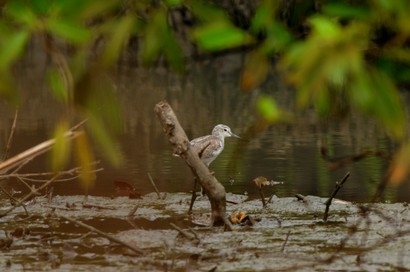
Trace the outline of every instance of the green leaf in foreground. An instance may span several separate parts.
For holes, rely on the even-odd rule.
[[[230,23],[225,21],[217,21],[201,26],[197,28],[193,31],[193,36],[194,40],[198,43],[199,47],[205,50],[211,51],[215,51],[227,49],[241,46],[249,44],[253,41],[252,37],[245,31],[236,27]]]
[[[60,73],[57,70],[53,69],[49,71],[48,76],[48,80],[50,88],[54,96],[58,101],[62,102],[67,103],[69,97],[67,87],[62,78]]]
[[[114,141],[108,131],[108,130],[100,119],[90,114],[88,121],[88,127],[91,134],[96,141],[99,146],[104,153],[105,157],[115,166],[120,165],[122,161],[122,157],[120,151],[115,144]]]
[[[112,35],[108,41],[102,57],[102,62],[103,60],[104,65],[109,65],[113,63],[117,60],[120,55],[124,45],[126,42],[128,37],[131,33],[135,23],[135,17],[127,15],[121,18],[112,30]]]
[[[21,56],[25,46],[29,37],[29,36],[28,32],[24,31],[18,31],[18,32],[11,34],[8,38],[7,36],[7,41],[3,41],[3,43],[0,49],[0,69],[3,70],[8,68],[17,58]]]
[[[260,96],[256,102],[257,108],[259,112],[264,119],[269,122],[274,122],[280,120],[282,116],[281,111],[273,98],[268,96]]]
[[[53,18],[47,21],[47,26],[51,33],[70,42],[80,44],[88,41],[91,36],[91,31],[84,26],[77,23],[59,18]]]

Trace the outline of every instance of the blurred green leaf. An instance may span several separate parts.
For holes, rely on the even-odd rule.
[[[8,102],[14,104],[12,105],[17,106],[20,101],[20,94],[16,86],[16,80],[9,70],[7,70],[0,73],[0,98],[6,98]]]
[[[260,4],[255,12],[255,14],[252,19],[250,29],[253,33],[265,32],[264,31],[271,27],[271,25],[275,23],[275,16],[279,5],[279,1],[266,0],[262,0]]]
[[[356,6],[349,5],[346,3],[330,3],[323,6],[323,12],[328,15],[331,16],[337,16],[342,18],[353,19],[358,19],[365,20],[370,18],[370,13],[371,15],[369,8],[366,6],[362,6],[354,5]]]
[[[88,125],[89,131],[103,152],[105,157],[110,161],[110,163],[116,166],[120,165],[122,161],[122,157],[120,151],[115,144],[114,141],[109,133],[109,131],[104,125],[102,121],[98,118],[90,113],[88,116]]]
[[[253,41],[252,37],[246,32],[234,26],[230,23],[225,21],[217,21],[212,23],[211,23],[195,28],[193,32],[193,37],[198,44],[200,48],[209,51],[217,51],[232,48],[249,44]]]
[[[373,69],[369,69],[367,73],[356,75],[354,83],[350,91],[352,102],[360,109],[378,121],[391,135],[397,139],[401,139],[405,136],[406,120],[406,116],[400,96],[396,88],[389,77],[377,70]]]
[[[94,186],[96,179],[96,175],[94,171],[95,169],[94,165],[95,161],[91,146],[85,133],[82,133],[74,139],[75,151],[75,157],[77,164],[81,167],[81,171],[79,174],[80,183],[84,189],[88,189]]]
[[[91,19],[95,17],[99,17],[103,16],[108,15],[114,10],[115,10],[121,6],[121,1],[115,0],[93,1],[85,1],[81,0],[77,1],[78,2],[80,2],[80,5],[84,5],[84,7],[79,9],[78,6],[79,3],[75,3],[76,1],[71,0],[65,0],[70,3],[74,3],[76,4],[73,4],[73,12],[77,12],[79,18],[83,20],[87,20]]]
[[[5,7],[5,13],[9,16],[14,20],[22,24],[26,24],[29,28],[34,29],[37,27],[38,21],[37,17],[34,13],[24,1],[14,0],[16,1],[8,1]]]
[[[54,69],[51,69],[48,73],[48,80],[50,88],[54,96],[58,101],[62,102],[67,103],[69,98],[68,92],[66,84],[62,78],[60,72]]]
[[[195,17],[200,21],[205,23],[206,22],[222,21],[221,20],[227,21],[228,19],[225,12],[220,8],[219,8],[215,5],[210,4],[209,2],[194,0],[184,0],[185,4],[189,7]]]
[[[162,34],[163,29],[167,27],[166,16],[166,12],[162,9],[158,9],[153,12],[151,19],[147,23],[144,33],[144,38],[143,45],[141,53],[141,57],[144,64],[151,64],[159,55],[164,45],[165,46]]]
[[[128,38],[132,32],[135,22],[135,16],[128,15],[119,19],[115,26],[111,31],[112,35],[107,42],[103,55],[102,60],[104,65],[106,66],[110,65],[117,60],[121,53],[126,43]]]
[[[86,42],[91,38],[91,34],[90,30],[86,28],[86,27],[74,22],[66,20],[62,18],[50,18],[47,22],[47,26],[51,33],[68,41],[76,44],[80,44]]]
[[[25,46],[28,40],[29,36],[29,34],[25,31],[19,31],[13,34],[11,34],[9,38],[8,36],[7,42],[3,43],[1,47],[0,48],[0,70],[3,70],[9,68],[12,63],[19,57],[22,55]]]
[[[321,117],[325,117],[329,115],[332,106],[332,102],[330,99],[330,93],[328,90],[322,89],[323,90],[318,90],[315,95],[315,101],[314,99],[315,108],[317,112]]]
[[[65,137],[65,133],[67,132],[69,128],[68,123],[65,119],[57,124],[55,128],[53,137],[55,142],[52,148],[50,160],[51,169],[54,171],[59,171],[63,169],[67,164],[70,157],[70,141]]]
[[[29,4],[34,13],[38,15],[43,16],[47,15],[48,12],[50,8],[55,2],[56,1],[50,0],[32,0],[27,3],[26,1],[25,3],[26,5]]]
[[[325,17],[321,16],[314,16],[309,19],[309,22],[312,26],[314,34],[312,35],[315,35],[324,39],[328,40],[336,38],[338,38],[343,34],[339,25],[335,22]]]
[[[184,61],[182,51],[175,38],[170,32],[166,37],[166,44],[169,45],[164,48],[164,52],[167,60],[170,64],[173,69],[178,72],[183,72],[184,70]]]
[[[261,115],[266,121],[271,122],[275,122],[280,120],[282,115],[281,111],[277,105],[276,101],[271,97],[269,96],[260,96],[257,101],[256,104],[258,110]]]
[[[264,42],[261,47],[261,51],[262,50],[267,54],[271,54],[276,52],[285,50],[293,39],[292,35],[291,34],[282,24],[275,22],[273,22],[267,29],[267,36]]]
[[[182,0],[165,0],[165,1],[167,5],[167,6],[172,7],[176,7],[181,5],[182,4]]]

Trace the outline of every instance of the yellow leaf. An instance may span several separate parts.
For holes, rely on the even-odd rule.
[[[256,51],[250,54],[247,59],[244,66],[244,70],[242,71],[241,84],[242,89],[249,90],[256,87],[262,83],[265,79],[269,71],[270,64],[266,56]]]
[[[65,134],[69,130],[68,123],[65,119],[59,123],[56,127],[54,133],[54,138],[55,142],[52,148],[50,160],[51,168],[54,171],[59,171],[63,169],[66,165],[69,159],[70,151],[70,141],[66,139]]]
[[[95,183],[96,178],[94,164],[94,156],[87,137],[85,133],[81,133],[75,140],[75,157],[78,164],[81,168],[81,171],[79,177],[82,186],[85,189],[92,187]]]

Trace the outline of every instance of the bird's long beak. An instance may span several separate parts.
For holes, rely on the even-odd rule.
[[[240,138],[238,139],[242,138],[237,135],[233,133],[231,133],[231,137],[238,138]]]

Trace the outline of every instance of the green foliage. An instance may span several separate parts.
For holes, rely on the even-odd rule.
[[[268,96],[262,96],[258,98],[257,103],[257,107],[261,115],[265,121],[272,122],[276,122],[280,120],[281,120],[282,116],[281,110],[279,108],[274,99]]]
[[[142,51],[141,56],[143,63],[149,65],[153,63],[158,57],[162,52],[168,61],[172,66],[172,67],[178,71],[183,71],[183,59],[181,50],[167,22],[167,10],[162,7],[160,7],[152,11],[150,15],[150,20],[146,24],[144,31],[144,39]]]
[[[50,89],[58,101],[64,104],[67,110],[62,118],[66,122],[56,125],[55,135],[58,145],[53,153],[54,169],[64,166],[66,149],[61,140],[62,131],[72,123],[76,115],[90,118],[87,125],[93,138],[82,138],[76,143],[78,152],[82,148],[88,149],[89,142],[95,140],[113,163],[119,163],[120,154],[113,144],[113,135],[108,132],[107,124],[113,122],[119,123],[119,110],[114,99],[102,102],[97,98],[113,92],[96,83],[104,72],[115,64],[131,37],[137,37],[142,45],[139,55],[141,62],[146,65],[154,65],[160,57],[169,63],[172,68],[180,72],[184,71],[184,56],[177,28],[184,27],[190,41],[198,50],[211,53],[246,47],[249,49],[241,77],[241,87],[247,90],[254,89],[264,82],[272,68],[280,71],[287,83],[296,89],[297,105],[302,108],[313,105],[321,117],[330,115],[340,100],[378,121],[395,139],[405,140],[407,119],[398,90],[398,84],[409,82],[410,50],[408,44],[410,36],[410,2],[406,0],[345,1],[341,0],[322,1],[322,6],[317,5],[318,1],[285,1],[261,0],[244,28],[239,26],[230,7],[220,7],[218,1],[193,0],[131,1],[110,0],[106,1],[78,0],[10,0],[4,4],[0,27],[0,94],[11,101],[18,101],[18,93],[12,71],[13,65],[23,56],[27,44],[33,36],[45,38],[44,51],[48,53],[53,61],[48,73]],[[272,98],[264,96],[257,101],[257,108],[265,119],[273,123],[284,116]],[[182,9],[192,17],[192,25],[181,25],[173,21],[172,13]],[[90,62],[84,61],[102,38],[103,47]],[[77,155],[81,164],[93,159],[92,151]],[[71,49],[70,55],[63,51],[60,45],[69,45]],[[278,59],[274,64],[272,58]]]

